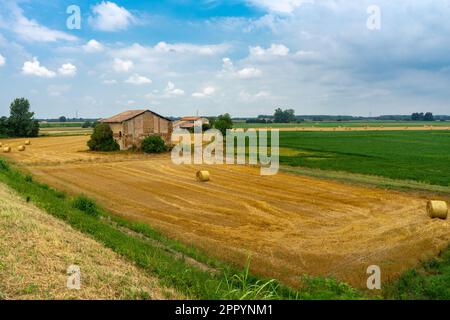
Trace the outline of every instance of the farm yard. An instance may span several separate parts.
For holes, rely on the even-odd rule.
[[[74,195],[85,194],[95,199],[103,206],[115,214],[128,220],[146,223],[172,238],[199,248],[209,255],[242,268],[250,255],[252,259],[251,271],[259,276],[275,278],[290,286],[297,286],[300,277],[305,274],[332,277],[345,281],[357,288],[364,288],[367,280],[366,267],[375,264],[380,266],[385,280],[392,280],[408,269],[436,256],[448,246],[450,237],[448,220],[433,220],[427,217],[425,209],[429,194],[413,193],[340,183],[335,181],[284,173],[269,177],[260,176],[257,168],[246,166],[174,166],[168,154],[153,156],[130,152],[94,153],[86,151],[87,136],[34,138],[25,152],[14,152],[4,155],[39,180]],[[371,174],[370,168],[383,168],[379,174],[388,177],[413,179],[443,185],[448,181],[438,162],[445,163],[449,156],[444,150],[447,145],[447,132],[438,133],[433,132],[407,133],[377,133],[355,142],[357,133],[309,133],[285,132],[281,133],[282,163]],[[433,161],[422,161],[422,166],[406,157],[409,145],[418,152],[410,158],[426,157],[439,150]],[[206,185],[195,181],[195,171],[204,168],[209,170],[212,178]],[[393,144],[385,154],[392,155],[391,159],[381,157],[378,150],[389,146],[390,140]],[[22,140],[2,140],[14,149]],[[417,174],[396,176],[395,172],[408,172]],[[423,180],[422,170],[431,180]],[[367,159],[368,171],[362,169]],[[388,163],[397,170],[386,169]],[[336,145],[341,145],[342,152],[338,152]]]

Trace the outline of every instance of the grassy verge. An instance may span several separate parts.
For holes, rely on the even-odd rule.
[[[8,185],[22,196],[50,214],[68,223],[75,229],[89,235],[99,242],[133,262],[138,266],[159,278],[162,285],[175,288],[187,296],[194,299],[357,299],[362,297],[359,292],[347,285],[331,279],[313,278],[305,277],[301,289],[297,291],[287,287],[273,280],[261,279],[250,274],[248,266],[244,271],[238,271],[233,267],[208,257],[194,248],[186,246],[178,242],[168,239],[145,224],[133,223],[114,216],[102,208],[98,207],[93,201],[86,198],[71,199],[65,194],[33,180],[31,176],[24,174],[7,162],[0,158],[0,181]],[[212,272],[189,262],[187,257],[194,259],[217,271]]]
[[[450,246],[438,257],[424,263],[420,267],[407,271],[398,279],[384,288],[384,296],[386,299],[419,300],[427,299],[446,300],[450,300]]]

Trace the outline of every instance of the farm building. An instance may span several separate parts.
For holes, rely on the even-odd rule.
[[[175,121],[173,126],[174,128],[187,129],[193,128],[196,121],[200,121],[202,125],[205,124],[209,124],[209,120],[207,118],[195,116],[187,116],[189,117],[184,117],[177,121]]]
[[[134,146],[140,147],[142,141],[145,137],[153,135],[159,135],[168,145],[171,141],[171,137],[173,129],[172,122],[171,120],[167,118],[149,110],[129,110],[108,118],[99,120],[100,122],[109,124],[113,133],[113,137],[119,145],[121,150],[127,150]]]

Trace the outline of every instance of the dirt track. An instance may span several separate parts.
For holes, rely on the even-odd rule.
[[[450,242],[449,221],[430,220],[425,213],[425,199],[403,193],[349,185],[307,177],[282,173],[271,177],[260,176],[257,168],[245,166],[174,166],[168,156],[150,156],[131,154],[95,155],[84,151],[87,137],[34,138],[31,145],[23,154],[15,151],[8,156],[23,164],[41,180],[69,192],[88,194],[119,215],[132,219],[146,222],[173,237],[201,248],[210,254],[230,262],[244,265],[248,255],[252,254],[252,271],[268,277],[275,277],[291,284],[296,284],[299,276],[306,273],[316,275],[333,275],[358,287],[364,287],[367,279],[366,268],[373,264],[380,265],[384,280],[397,276],[401,272],[436,254]],[[195,181],[195,173],[200,167],[211,171],[212,180],[207,184]],[[15,146],[18,141],[8,141]]]

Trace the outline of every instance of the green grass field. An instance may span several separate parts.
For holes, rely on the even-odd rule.
[[[405,121],[347,121],[337,122],[339,121],[331,122],[324,121],[322,122],[315,122],[290,123],[254,124],[256,123],[241,123],[237,122],[233,124],[235,128],[262,128],[266,127],[275,128],[288,128],[305,127],[330,128],[342,126],[343,127],[366,127],[364,126],[373,127],[420,127],[432,125],[435,126],[450,126],[450,122],[439,121],[429,122],[417,121],[419,122]]]
[[[281,163],[287,165],[364,174],[403,180],[413,180],[430,184],[445,186],[450,186],[450,170],[448,170],[450,161],[450,131],[373,131],[371,132],[280,132],[280,147],[283,148],[280,157]]]

